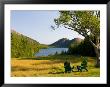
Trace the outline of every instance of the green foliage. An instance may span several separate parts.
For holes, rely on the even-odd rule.
[[[69,54],[73,54],[87,56],[96,56],[94,49],[94,48],[91,44],[86,38],[85,40],[78,44],[74,45],[75,44],[70,45],[68,52]]]
[[[92,37],[94,36],[99,37],[100,33],[100,11],[59,11],[60,15],[59,18],[55,19],[54,20],[56,25],[59,27],[60,25],[72,30],[76,31],[77,32],[83,36],[86,37],[90,36]]]
[[[81,65],[82,66],[87,67],[87,62],[88,64],[87,58],[83,58]]]
[[[15,58],[22,57],[31,57],[35,55],[35,53],[39,51],[39,49],[44,47],[45,49],[46,46],[40,44],[36,41],[30,38],[18,33],[14,31],[12,31],[11,34],[11,57],[17,57]]]
[[[62,56],[65,52],[63,51],[61,52]]]
[[[68,53],[66,51],[62,51],[60,55],[66,55]]]

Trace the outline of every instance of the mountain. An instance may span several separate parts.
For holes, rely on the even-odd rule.
[[[35,53],[39,51],[39,49],[44,48],[48,47],[47,46],[39,43],[39,42],[33,39],[22,34],[15,31],[16,30],[11,30],[11,57],[15,58],[13,57],[17,58],[18,57],[31,57],[35,55]]]
[[[81,42],[83,40],[80,38],[75,38],[71,40],[70,40],[66,38],[61,38],[63,39],[60,39],[57,41],[51,44],[50,45],[50,46],[57,47],[62,47],[66,48],[70,46],[72,44],[76,44],[77,42],[77,44]]]

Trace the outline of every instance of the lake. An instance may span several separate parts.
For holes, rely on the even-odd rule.
[[[57,52],[59,55],[62,51],[66,51],[67,53],[68,49],[69,48],[49,48],[45,49],[40,49],[39,52],[36,53],[35,56],[44,56],[53,55]]]

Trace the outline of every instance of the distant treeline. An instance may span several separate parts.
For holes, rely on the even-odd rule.
[[[18,33],[14,31],[11,31],[11,56],[12,58],[16,57],[14,58],[23,57],[31,57],[35,55],[35,53],[39,51],[39,49],[43,48],[47,48],[47,46],[46,45],[42,45],[38,42],[37,41],[32,39],[28,37]]]
[[[94,48],[91,44],[87,39],[85,39],[80,43],[75,43],[70,45],[68,52],[68,54],[73,54],[85,56],[96,56],[94,49]]]

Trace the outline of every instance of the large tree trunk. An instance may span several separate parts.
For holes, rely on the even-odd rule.
[[[100,49],[96,47],[94,47],[96,55],[96,65],[94,66],[99,67],[100,67]]]
[[[92,41],[90,41],[94,48],[96,55],[96,62],[95,66],[98,67],[100,67],[100,47],[99,43],[94,44]]]

